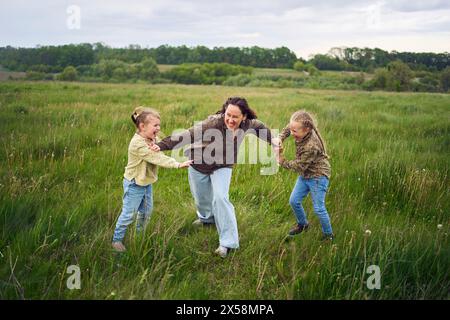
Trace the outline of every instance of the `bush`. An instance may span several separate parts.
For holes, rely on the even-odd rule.
[[[450,88],[450,67],[446,67],[441,73],[440,79],[441,87],[441,88],[444,92],[448,92]]]
[[[392,62],[388,64],[387,68],[389,75],[388,81],[386,85],[388,90],[403,91],[410,89],[410,84],[413,74],[409,66],[399,60]]]
[[[74,81],[78,79],[78,72],[75,67],[71,66],[67,66],[62,73],[58,75],[57,79],[59,80],[66,81]]]
[[[97,64],[92,65],[91,67],[87,66],[81,66],[83,71],[83,75],[96,78],[100,78],[106,81],[120,82],[127,81],[135,82],[138,80],[152,81],[160,76],[160,72],[154,59],[150,58],[145,58],[139,63],[128,63],[115,59],[103,59]]]
[[[387,69],[383,68],[380,68],[375,70],[375,74],[374,77],[371,82],[374,88],[378,88],[385,89],[390,78],[390,75]]]
[[[136,67],[137,70],[138,68],[140,72],[139,77],[140,79],[149,80],[153,79],[159,76],[160,74],[158,67],[154,59],[150,58],[146,58],[137,66]]]
[[[36,81],[41,80],[45,80],[46,76],[46,74],[42,72],[32,71],[28,71],[26,74],[26,79],[29,80]]]
[[[373,80],[373,87],[378,88],[385,89],[393,91],[405,91],[411,89],[411,82],[413,75],[413,73],[409,67],[404,63],[400,61],[394,61],[388,64],[387,68],[380,68],[375,71],[375,75]]]
[[[430,73],[424,77],[419,79],[420,84],[422,84],[426,89],[425,91],[431,92],[435,92],[439,91],[440,82],[438,77]]]
[[[29,67],[28,71],[32,71],[44,73],[48,73],[52,72],[52,70],[51,66],[41,64],[39,65],[33,65]]]
[[[251,75],[245,74],[238,74],[238,75],[230,77],[223,82],[223,85],[230,86],[239,86],[241,87],[246,86],[254,79]]]
[[[221,84],[230,77],[240,74],[251,74],[253,69],[250,67],[246,67],[224,63],[206,63],[204,64],[182,64],[171,69],[163,74],[165,77],[175,82],[189,84]]]
[[[327,55],[320,54],[316,54],[309,62],[319,69],[320,70],[328,70],[341,71],[345,70],[350,71],[354,71],[355,67],[351,65],[347,62],[339,59],[338,58]]]
[[[306,68],[307,66],[307,71],[311,76],[315,75],[319,75],[320,74],[318,69],[313,65],[307,65]]]
[[[294,63],[293,69],[300,72],[302,71],[306,71],[306,66],[302,61],[298,61]]]

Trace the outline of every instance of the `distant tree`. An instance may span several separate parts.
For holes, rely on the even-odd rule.
[[[34,71],[27,71],[26,74],[25,78],[28,80],[36,81],[41,80],[45,80],[46,76],[46,74],[42,72]]]
[[[309,75],[313,76],[314,75],[318,75],[320,73],[318,69],[313,65],[312,64],[308,64],[307,66],[306,64],[306,69]]]
[[[440,77],[441,87],[444,92],[448,92],[450,88],[450,67],[446,67],[442,72]]]
[[[305,63],[301,61],[298,61],[294,63],[293,68],[294,70],[299,71],[306,71],[306,67]]]
[[[375,70],[375,74],[373,79],[372,80],[373,86],[376,88],[384,89],[386,88],[388,83],[390,80],[390,75],[387,69],[385,68],[380,68]]]
[[[336,57],[333,57],[329,55],[317,54],[308,62],[313,65],[320,70],[333,70],[337,71],[348,70],[353,70],[352,66],[348,63]]]
[[[390,76],[388,80],[387,87],[388,89],[398,91],[404,91],[409,89],[411,81],[413,74],[411,70],[408,65],[399,60],[397,60],[388,64],[387,69]]]
[[[149,80],[159,76],[159,70],[157,65],[154,59],[150,58],[145,58],[141,63],[140,74],[140,78],[143,79]]]
[[[193,84],[221,84],[230,77],[240,74],[251,74],[253,68],[223,63],[206,63],[204,64],[182,64],[171,69],[163,74],[166,78],[178,83]]]
[[[71,66],[69,66],[64,69],[64,70],[57,78],[58,80],[67,81],[73,81],[77,80],[78,76],[78,73],[75,67]]]

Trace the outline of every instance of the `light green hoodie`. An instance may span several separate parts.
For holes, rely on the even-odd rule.
[[[179,168],[180,163],[174,159],[165,155],[161,152],[155,152],[149,149],[148,145],[151,141],[143,137],[136,133],[131,140],[128,149],[128,163],[125,169],[124,177],[129,180],[135,179],[135,184],[142,186],[146,186],[157,181],[157,166],[161,166],[167,168]]]

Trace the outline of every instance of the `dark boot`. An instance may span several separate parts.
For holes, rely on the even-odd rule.
[[[303,225],[297,224],[296,226],[289,231],[289,236],[293,236],[299,234],[304,231],[305,231],[309,228],[309,224]]]

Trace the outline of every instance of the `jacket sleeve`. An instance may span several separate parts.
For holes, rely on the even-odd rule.
[[[179,162],[178,162],[174,159],[168,156],[167,156],[161,152],[157,152],[150,150],[146,144],[138,144],[140,145],[136,146],[136,151],[139,157],[140,158],[149,163],[166,168],[178,168],[179,166]]]
[[[279,139],[283,142],[286,138],[290,136],[290,129],[288,124],[286,127],[282,129],[281,133],[279,135]]]
[[[254,133],[258,138],[263,140],[270,144],[271,144],[272,136],[270,129],[262,122],[256,119],[251,119],[249,127],[250,133]]]
[[[192,127],[177,134],[166,137],[156,144],[159,146],[161,151],[176,149],[180,148],[186,145],[191,144],[202,139],[204,131],[210,128],[214,127],[215,122],[214,118],[209,118],[197,124]]]
[[[156,144],[157,145],[159,146],[161,151],[176,149],[183,147],[184,145],[191,144],[194,138],[194,129],[193,127],[189,129],[182,132],[181,133],[169,136],[166,137]]]
[[[311,150],[307,150],[302,152],[299,158],[298,158],[294,160],[282,160],[279,165],[286,169],[290,169],[300,173],[300,174],[304,174],[306,171],[317,158],[320,151],[313,149]]]

